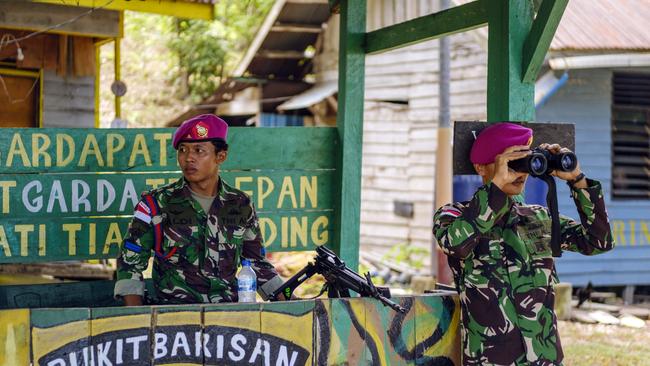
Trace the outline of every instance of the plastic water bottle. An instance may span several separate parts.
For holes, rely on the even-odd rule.
[[[250,261],[246,259],[242,259],[242,268],[239,272],[237,276],[238,286],[238,294],[239,302],[243,302],[247,303],[256,302],[257,279],[254,271],[252,270]]]

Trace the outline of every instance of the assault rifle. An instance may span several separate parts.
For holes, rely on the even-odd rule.
[[[324,276],[326,281],[321,294],[327,289],[329,298],[350,297],[350,289],[363,297],[373,297],[394,310],[402,313],[406,312],[404,308],[390,300],[390,290],[385,287],[376,287],[372,282],[369,273],[364,274],[365,278],[361,276],[346,266],[344,262],[332,251],[324,246],[319,246],[316,250],[317,254],[315,258],[314,262],[310,262],[307,266],[297,273],[269,296],[270,301],[278,301],[278,295],[283,294],[286,299],[290,299],[296,288],[309,278],[318,273]]]

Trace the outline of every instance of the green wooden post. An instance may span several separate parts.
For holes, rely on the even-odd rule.
[[[525,42],[523,52],[523,82],[535,82],[536,79],[545,57],[569,0],[544,0],[541,4],[536,17],[533,22],[531,31]]]
[[[340,0],[340,18],[339,86],[337,124],[340,146],[339,182],[340,191],[336,213],[334,239],[334,249],[352,270],[358,269],[361,181],[362,155],[362,142],[364,99],[365,56],[364,43],[366,28],[366,0]]]
[[[487,25],[487,9],[489,5],[487,0],[478,0],[472,2],[413,19],[369,32],[366,37],[366,52],[370,54],[379,53],[425,41],[475,29]]]
[[[523,82],[522,65],[524,44],[531,29],[534,9],[532,1],[510,0],[491,0],[488,10],[488,68],[487,113],[488,122],[507,121],[533,121],[535,117],[534,98],[534,82]]]

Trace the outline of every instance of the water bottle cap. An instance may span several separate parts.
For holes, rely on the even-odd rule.
[[[249,266],[251,265],[250,260],[246,259],[242,259],[241,263],[243,267],[244,266]]]

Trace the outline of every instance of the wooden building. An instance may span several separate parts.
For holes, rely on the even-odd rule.
[[[106,1],[90,0],[35,0],[31,1],[1,1],[0,7],[0,127],[99,127],[99,46],[113,41],[116,49],[116,68],[114,89],[116,94],[115,113],[116,118],[120,117],[119,97],[125,86],[119,83],[119,41],[123,34],[123,11],[129,10],[203,19],[213,19],[213,6],[211,0],[160,1],[148,0],[135,1],[121,0]]]
[[[550,48],[545,66],[536,85],[536,122],[572,122],[576,128],[576,151],[586,173],[603,183],[610,220],[618,246],[616,250],[597,257],[587,257],[567,252],[557,263],[560,280],[583,286],[590,281],[597,285],[650,285],[650,125],[650,38],[645,21],[650,14],[650,1],[574,0],[569,3]],[[381,55],[367,57],[366,122],[364,129],[364,181],[362,215],[362,243],[375,246],[384,243],[395,243],[406,237],[417,243],[426,241],[433,207],[425,197],[431,197],[434,170],[438,105],[437,64],[437,41]],[[486,120],[487,31],[479,29],[451,37],[451,120]],[[392,202],[405,198],[412,200],[415,208],[412,220],[390,216]],[[559,184],[560,212],[574,217],[578,216],[566,186]],[[386,103],[378,104],[376,100],[399,100],[400,96],[409,103],[388,108]],[[386,172],[398,172],[389,184]],[[377,116],[381,125],[374,126],[369,123]],[[394,22],[402,21],[394,7]],[[531,191],[539,188],[531,177]],[[382,134],[387,140],[374,140]],[[535,200],[534,193],[528,199]]]
[[[115,79],[113,86],[115,97],[115,118],[120,119],[120,97],[125,89],[120,80],[120,39],[123,35],[123,11],[128,10],[205,19],[213,18],[213,6],[211,1],[143,1],[134,2],[123,0],[104,1],[80,0],[37,0],[33,1],[0,1],[0,128],[23,127],[44,127],[84,128],[99,127],[100,47],[107,43],[113,43],[115,48]],[[74,263],[0,264],[0,283],[18,284],[42,281],[41,275],[56,276],[62,278],[112,278],[114,270],[101,264]],[[37,134],[39,138],[24,143],[43,144],[43,149],[47,149],[51,141],[46,134]]]
[[[591,258],[568,253],[558,261],[558,270],[562,280],[584,285],[589,281],[599,285],[650,285],[650,35],[647,31],[647,20],[650,15],[650,1],[573,1],[569,3],[552,44],[547,64],[557,78],[555,90],[537,103],[537,120],[575,123],[576,129],[576,152],[586,173],[602,182],[608,211],[617,246],[614,251]],[[558,194],[560,198],[560,211],[574,217],[578,214],[568,198],[568,188],[561,184]]]

